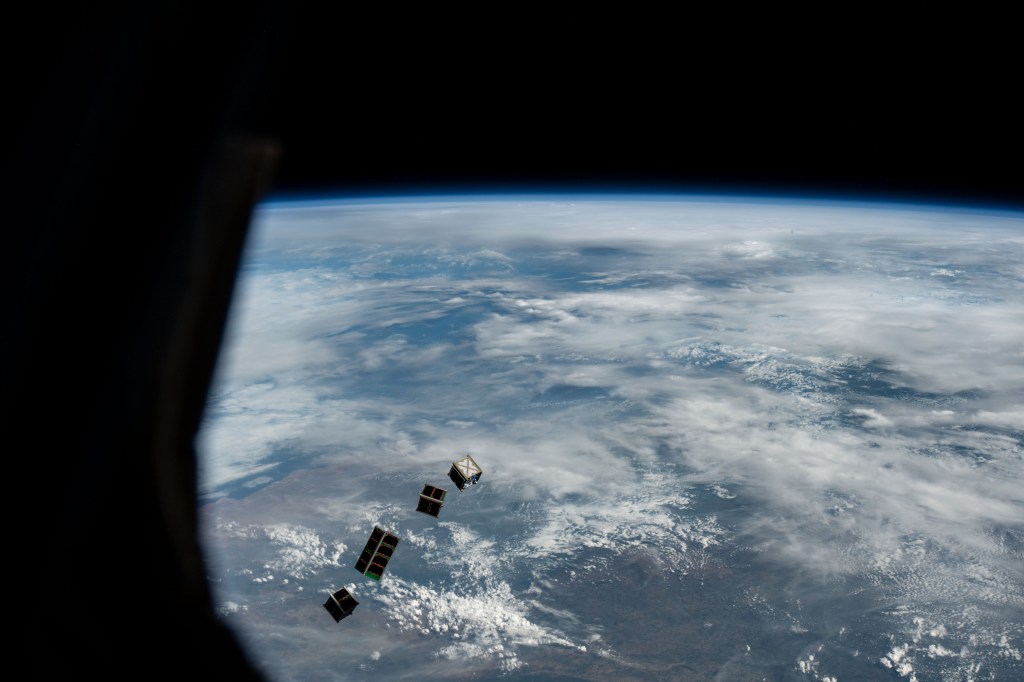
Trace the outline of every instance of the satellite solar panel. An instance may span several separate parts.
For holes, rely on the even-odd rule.
[[[382,576],[387,566],[389,560],[388,558],[377,555],[374,560],[370,565],[365,574],[367,576],[379,580]]]
[[[398,537],[375,526],[370,538],[355,565],[356,570],[368,577],[379,580],[399,541]]]
[[[421,494],[422,495],[438,501],[439,502],[443,502],[446,494],[445,490],[428,484],[425,485]]]
[[[353,612],[358,603],[346,589],[342,588],[330,595],[324,605],[324,606],[332,616],[338,622],[349,615]]]
[[[417,506],[417,511],[436,517],[438,516],[441,508],[441,505],[436,501],[421,497]]]
[[[446,493],[444,489],[428,484],[424,484],[417,506],[417,511],[437,517],[442,506]]]

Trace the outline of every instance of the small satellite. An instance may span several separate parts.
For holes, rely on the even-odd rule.
[[[425,484],[419,497],[419,501],[416,510],[423,513],[436,517],[438,517],[440,509],[443,505],[446,493],[446,490],[427,484]]]
[[[324,606],[327,610],[334,618],[336,622],[340,622],[344,618],[351,615],[358,603],[346,588],[341,588],[330,595]]]
[[[451,479],[461,491],[467,486],[474,485],[479,481],[482,471],[472,457],[468,455],[457,461],[453,462],[449,475]]]
[[[398,537],[384,530],[378,526],[375,526],[355,566],[360,573],[375,580],[379,580],[388,564],[399,541]]]

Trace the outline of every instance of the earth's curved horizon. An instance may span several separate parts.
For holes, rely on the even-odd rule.
[[[272,680],[452,679],[565,680],[983,680],[1024,678],[1024,212],[997,208],[784,197],[549,194],[274,199],[258,207],[240,272],[221,358],[199,441],[201,535],[217,606],[258,669]],[[362,577],[352,567],[374,523],[395,532],[402,540],[381,582]],[[446,476],[452,460],[471,453],[484,471],[480,483],[460,493]],[[321,604],[343,586],[360,602],[353,615],[336,624]],[[449,490],[438,519],[414,511],[426,482]]]

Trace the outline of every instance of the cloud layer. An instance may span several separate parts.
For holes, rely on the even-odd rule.
[[[608,567],[627,553],[649,553],[666,574],[693,577],[696,553],[745,551],[819,585],[858,585],[869,599],[905,605],[886,616],[894,644],[875,655],[875,666],[911,678],[918,672],[1014,670],[1021,648],[1021,620],[1005,617],[1024,604],[1024,245],[1022,217],[874,207],[698,202],[438,202],[266,209],[257,222],[200,448],[211,543],[222,551],[224,577],[242,577],[262,550],[266,572],[301,581],[346,564],[344,549],[360,546],[366,523],[387,523],[409,535],[408,549],[433,559],[430,568],[380,583],[373,597],[400,632],[433,639],[438,658],[473,659],[513,671],[529,664],[522,651],[564,646],[580,653],[600,624],[576,619],[549,587],[551,575],[580,560]],[[400,495],[417,481],[437,483],[459,453],[476,453],[486,484],[443,524],[419,528]],[[347,472],[340,486],[310,487],[301,502],[280,495],[313,467]],[[820,652],[793,660],[793,670],[815,680],[837,675],[827,656],[840,640],[825,638]],[[338,540],[313,536],[340,522]],[[254,545],[243,553],[239,530],[244,527]],[[229,592],[232,605],[244,603],[241,589]]]

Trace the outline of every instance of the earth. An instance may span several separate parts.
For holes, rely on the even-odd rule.
[[[199,440],[201,536],[216,606],[257,668],[271,680],[1024,680],[1024,214],[994,208],[772,198],[668,195],[473,195],[271,200],[259,206],[248,240],[223,348]],[[393,558],[379,583],[353,567],[375,524],[400,537]],[[447,476],[453,462],[468,454],[483,470],[479,483],[460,491]],[[329,593],[347,588],[360,605],[339,623],[323,607]],[[425,483],[448,491],[437,518],[415,511]]]

